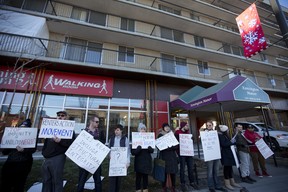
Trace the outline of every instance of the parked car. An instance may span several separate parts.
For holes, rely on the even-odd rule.
[[[281,148],[288,148],[288,132],[284,131],[277,130],[270,126],[268,126],[268,130],[271,140],[271,149],[274,151],[276,151],[280,149]],[[235,122],[235,124],[240,124],[243,126],[243,130],[246,130],[249,125],[251,125],[254,129],[255,133],[256,132],[263,137],[268,146],[270,146],[269,143],[268,133],[267,135],[265,124],[260,122]]]

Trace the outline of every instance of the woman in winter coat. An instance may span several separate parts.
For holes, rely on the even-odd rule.
[[[163,192],[166,192],[167,190],[166,182],[168,183],[171,178],[172,189],[171,187],[171,192],[175,192],[176,180],[176,174],[178,171],[178,158],[176,152],[176,151],[178,148],[178,146],[171,146],[173,147],[169,147],[164,150],[160,151],[160,158],[164,160],[165,162],[165,171],[166,175],[165,180],[163,183],[162,181],[162,186]],[[163,136],[171,131],[170,127],[168,123],[163,123],[162,127],[162,131],[159,133],[158,138]]]
[[[150,146],[149,145],[148,149],[142,149],[142,147],[141,146],[137,146],[137,148],[131,150],[132,155],[136,156],[135,157],[134,162],[134,169],[136,173],[136,182],[135,180],[136,188],[136,192],[141,192],[143,188],[143,192],[148,192],[148,175],[151,173],[152,169],[152,160],[151,153],[155,152],[154,151],[154,149]],[[138,127],[138,132],[146,132],[146,127],[144,124],[140,123]],[[142,186],[141,184],[142,181]]]
[[[233,171],[232,166],[235,166],[236,164],[231,148],[231,146],[236,144],[236,140],[234,139],[231,140],[228,134],[228,127],[225,125],[219,125],[220,132],[218,133],[221,150],[221,162],[224,167],[223,169],[224,173],[224,181],[226,188],[227,188],[231,190],[235,189],[232,187],[237,187],[241,188],[241,186],[235,182],[234,178],[233,177]]]

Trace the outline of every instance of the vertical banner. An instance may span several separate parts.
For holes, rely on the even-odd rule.
[[[249,7],[236,18],[236,20],[242,40],[242,42],[244,49],[244,56],[248,58],[267,48],[268,46],[266,41],[258,14],[255,3],[253,4]]]
[[[194,156],[194,147],[192,138],[192,134],[179,134],[179,138],[180,152],[180,156]]]
[[[204,157],[204,162],[218,159],[221,159],[221,155],[220,148],[219,140],[217,131],[200,131],[200,134],[203,151]]]

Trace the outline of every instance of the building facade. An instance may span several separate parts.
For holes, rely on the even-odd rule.
[[[92,1],[88,0],[77,1],[73,0],[1,0],[0,15],[0,55],[1,59],[0,90],[1,120],[4,126],[8,126],[18,119],[31,118],[35,127],[39,127],[42,118],[54,118],[57,110],[66,110],[71,120],[76,120],[77,130],[85,128],[88,118],[93,115],[99,115],[101,127],[106,130],[106,141],[117,123],[123,124],[130,139],[130,133],[136,130],[140,122],[146,124],[149,129],[156,132],[164,122],[170,122],[176,129],[180,120],[189,121],[195,133],[207,119],[217,119],[217,113],[195,112],[171,109],[168,103],[187,90],[196,85],[207,88],[237,75],[247,77],[269,94],[272,103],[265,109],[271,124],[280,129],[288,129],[288,49],[283,40],[275,17],[268,1],[257,1],[256,5],[265,35],[269,45],[267,49],[249,59],[244,57],[241,40],[235,18],[255,1],[201,0],[190,1],[184,0],[96,0]],[[243,111],[231,112],[235,118],[245,118],[249,120],[261,119],[261,113],[256,108]],[[286,16],[287,10],[283,7]]]

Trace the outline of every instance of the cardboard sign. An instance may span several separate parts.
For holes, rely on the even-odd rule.
[[[161,137],[156,139],[155,144],[160,151],[161,151],[168,148],[169,147],[175,146],[179,144],[179,143],[174,135],[172,131],[170,131],[170,132]]]
[[[274,154],[273,152],[268,146],[263,139],[262,137],[260,140],[258,140],[255,144],[258,149],[264,158],[266,159],[273,155]]]
[[[204,162],[218,159],[221,159],[221,155],[220,148],[219,140],[217,131],[201,131],[200,134],[202,145],[204,157]]]
[[[68,157],[75,163],[92,174],[96,173],[95,172],[101,164],[109,152],[111,150],[99,141],[94,139],[93,136],[86,131],[84,129],[70,146],[66,152],[65,155]]]
[[[180,152],[180,156],[194,156],[194,149],[192,137],[192,134],[179,134],[179,138]]]
[[[18,146],[22,147],[23,148],[36,148],[37,128],[20,128],[10,127],[6,127],[2,138],[1,144],[1,148],[15,148]]]
[[[111,156],[110,160],[109,169],[109,176],[126,176],[127,174],[127,168],[126,166],[127,162],[128,148],[126,147],[112,147],[111,150],[110,156]]]
[[[41,123],[41,127],[38,138],[52,138],[55,136],[57,136],[59,138],[66,139],[70,139],[72,138],[75,125],[75,121],[66,120],[52,119],[43,118],[42,125]]]
[[[132,132],[132,149],[136,149],[138,145],[139,146],[143,147],[141,148],[143,149],[147,149],[150,145],[153,148],[155,148],[155,137],[154,133],[148,132]]]

